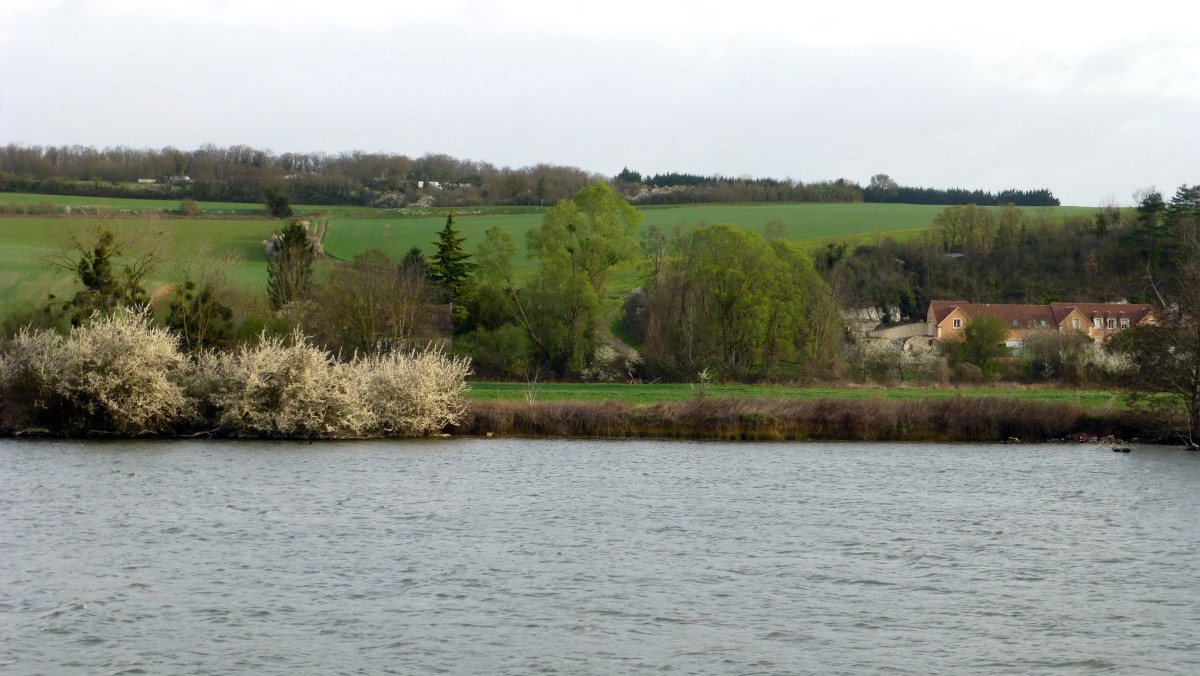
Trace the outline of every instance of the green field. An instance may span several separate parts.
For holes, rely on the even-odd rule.
[[[697,226],[719,223],[733,223],[745,229],[761,231],[770,224],[778,224],[787,238],[802,243],[817,243],[831,239],[859,240],[880,235],[904,235],[926,230],[943,207],[914,205],[844,204],[786,204],[770,205],[748,204],[744,205],[690,205],[641,209],[643,215],[642,230],[655,224],[670,235],[677,227],[685,231]],[[417,218],[374,217],[370,218],[333,218],[325,243],[327,252],[339,258],[349,258],[371,247],[381,248],[394,257],[402,256],[411,246],[419,246],[428,254],[434,252],[433,239],[446,220],[440,215]],[[488,228],[499,226],[513,232],[514,240],[520,246],[527,231],[541,224],[542,213],[486,214],[457,213],[456,224],[471,250],[479,244]],[[534,263],[515,262],[518,269]]]
[[[943,206],[860,204],[757,204],[658,206],[643,208],[643,229],[656,224],[668,234],[706,224],[733,223],[751,231],[778,226],[786,237],[810,249],[830,240],[862,242],[881,236],[908,237],[927,229]],[[241,258],[233,273],[233,281],[250,289],[265,289],[266,275],[262,241],[282,223],[264,218],[230,219],[230,214],[258,215],[263,207],[257,204],[201,203],[202,214],[224,217],[191,219],[151,217],[178,209],[177,201],[76,197],[2,193],[0,204],[36,205],[46,201],[58,207],[97,207],[145,214],[139,218],[103,217],[104,225],[136,240],[140,228],[156,228],[166,232],[168,255],[182,265],[203,249],[217,255],[232,251]],[[43,300],[49,292],[61,295],[72,290],[70,279],[44,262],[63,248],[70,232],[92,233],[101,217],[73,215],[52,216],[0,216],[0,315],[19,311]],[[414,245],[432,255],[437,233],[444,224],[448,208],[381,210],[358,207],[298,206],[299,213],[322,210],[329,214],[329,227],[323,244],[330,257],[347,260],[368,249],[379,248],[398,260]],[[528,279],[537,264],[523,255],[526,231],[541,224],[544,209],[535,207],[489,207],[455,210],[456,222],[470,252],[483,241],[485,231],[495,225],[509,230],[521,252],[513,262],[518,279]],[[615,294],[640,285],[644,272],[639,263],[621,266],[610,274],[610,288]],[[177,265],[166,266],[150,283],[156,287],[180,280]],[[1064,207],[1053,210],[1059,215],[1091,214],[1091,208]]]
[[[232,272],[232,281],[240,286],[266,288],[266,261],[262,242],[280,225],[275,220],[202,220],[129,218],[105,220],[103,226],[114,231],[120,241],[136,241],[158,231],[163,231],[167,259],[172,262],[164,267],[149,281],[148,290],[153,291],[165,284],[181,281],[179,266],[206,252],[215,255],[234,252],[240,260]],[[85,242],[95,240],[96,219],[52,217],[0,217],[0,315],[18,312],[44,300],[51,293],[62,297],[74,293],[75,287],[69,274],[52,266],[49,261],[67,246],[72,232]]]
[[[60,209],[67,207],[74,209],[104,209],[122,213],[148,214],[152,213],[177,212],[180,207],[180,200],[176,200],[47,195],[23,193],[0,193],[0,207],[11,205],[27,207],[43,204],[50,204]],[[199,202],[198,207],[202,213],[214,215],[253,215],[265,213],[265,207],[260,204],[209,202]]]
[[[943,206],[856,203],[852,204],[754,204],[688,205],[640,208],[643,215],[642,230],[656,224],[669,235],[677,228],[685,230],[701,225],[732,222],[747,230],[760,231],[776,223],[787,238],[802,244],[814,245],[830,240],[864,241],[879,236],[906,236],[928,229]],[[379,247],[394,256],[402,256],[411,246],[420,246],[427,254],[432,253],[434,236],[446,221],[443,211],[434,215],[388,215],[366,218],[333,218],[325,243],[327,251],[340,258],[350,258],[368,248]],[[485,212],[459,211],[456,216],[456,224],[472,249],[481,240],[487,229],[497,225],[509,229],[518,245],[523,242],[524,233],[541,223],[541,210],[533,210],[523,213],[499,213],[490,209]],[[1090,214],[1095,210],[1085,207],[1061,207],[1053,210],[1058,215]]]
[[[121,214],[178,214],[181,202],[177,199],[132,198],[118,198],[0,192],[0,212],[11,206],[25,209],[46,203],[60,210],[106,210]],[[337,205],[301,205],[293,205],[297,214],[319,213],[334,217],[357,217],[422,218],[440,214],[443,219],[445,213],[454,209],[443,207],[383,210],[372,207]],[[265,206],[260,203],[238,203],[201,201],[197,203],[200,215],[217,216],[265,216]],[[523,213],[541,213],[542,209],[538,207],[501,207],[475,207],[457,210],[461,212],[480,212],[508,214]]]
[[[882,388],[860,387],[801,387],[734,385],[708,385],[703,394],[708,397],[786,398],[790,399],[815,400],[826,398],[851,399],[883,398],[893,400],[940,399],[954,396],[989,397],[1055,403],[1071,403],[1094,409],[1125,404],[1123,396],[1112,392],[1054,389],[991,388],[985,387],[963,388]],[[634,404],[646,404],[664,401],[675,401],[695,398],[700,395],[696,385],[683,384],[521,383],[472,382],[466,396],[472,400],[523,400],[532,395],[536,401],[597,401],[616,400]]]

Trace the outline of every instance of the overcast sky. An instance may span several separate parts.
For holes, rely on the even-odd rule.
[[[1133,190],[1155,184],[1168,198],[1181,183],[1200,184],[1200,48],[1195,11],[1178,2],[1078,3],[1006,1],[983,8],[968,2],[783,3],[758,0],[458,1],[272,0],[0,0],[0,143],[155,146],[245,145],[281,152],[367,150],[419,156],[430,151],[515,167],[547,162],[613,175],[626,166],[646,174],[672,171],[815,181],[843,177],[863,183],[880,171],[907,185],[977,188],[1050,188],[1066,204],[1093,205],[1109,198],[1129,204]]]

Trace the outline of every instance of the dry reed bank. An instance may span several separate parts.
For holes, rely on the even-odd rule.
[[[637,405],[616,401],[552,401],[531,403],[510,401],[470,401],[460,422],[446,429],[453,434],[476,435],[617,438],[665,438],[730,440],[961,441],[979,442],[1008,440],[1035,441],[1113,435],[1121,438],[1150,437],[1150,426],[1127,408],[1088,409],[1071,403],[1052,403],[990,397],[954,397],[945,399],[897,400],[876,399],[864,400],[826,399],[811,401],[752,398],[701,399]]]

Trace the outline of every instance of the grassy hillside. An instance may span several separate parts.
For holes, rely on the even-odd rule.
[[[778,224],[788,239],[808,243],[832,239],[858,239],[883,234],[890,235],[912,233],[928,228],[942,207],[913,205],[847,204],[748,204],[744,205],[693,205],[644,208],[642,229],[655,224],[670,234],[676,227],[685,230],[701,225],[720,223],[735,223],[744,229],[761,231],[770,224]],[[417,218],[380,217],[334,219],[325,243],[327,251],[338,257],[349,258],[371,246],[381,248],[394,256],[402,256],[411,246],[420,246],[427,254],[433,252],[433,236],[445,223],[445,215]],[[488,228],[499,226],[509,230],[518,244],[523,243],[526,231],[541,224],[542,213],[506,214],[474,214],[467,212],[457,214],[456,224],[468,241],[468,248],[476,246]]]
[[[54,206],[57,210],[100,209],[138,214],[163,213],[173,213],[179,210],[180,200],[48,195],[21,193],[0,193],[0,209],[25,208],[46,204]],[[244,215],[249,216],[265,213],[265,207],[261,204],[228,203],[216,202],[198,202],[200,212],[212,215]]]
[[[179,263],[192,260],[201,249],[216,254],[235,252],[241,261],[234,271],[234,281],[252,290],[265,289],[267,273],[262,241],[282,223],[264,218],[230,218],[230,214],[256,215],[262,212],[261,204],[200,203],[201,213],[220,218],[185,219],[165,216],[178,208],[177,201],[77,197],[0,193],[0,212],[6,204],[35,205],[45,202],[77,212],[55,216],[0,216],[0,315],[17,311],[43,301],[48,293],[65,294],[73,292],[69,276],[50,267],[45,261],[63,248],[71,232],[78,232],[85,241],[92,239],[99,221],[131,242],[150,230],[165,232],[168,256]],[[749,230],[780,229],[786,237],[811,248],[829,240],[865,241],[884,235],[907,238],[928,228],[943,206],[866,204],[736,204],[643,207],[643,229],[656,224],[669,234],[677,228],[685,230],[704,224],[733,223]],[[433,242],[449,208],[380,211],[368,208],[299,206],[298,212],[327,210],[330,224],[324,243],[328,255],[347,260],[368,249],[380,248],[397,260],[415,245],[428,255],[434,252]],[[544,209],[527,207],[489,207],[456,210],[456,221],[470,252],[482,241],[486,230],[497,225],[510,231],[519,249],[523,250],[526,231],[540,224]],[[610,288],[616,293],[639,285],[642,275],[642,266],[632,263],[612,272]],[[80,208],[100,208],[145,214],[136,218],[77,214]],[[179,281],[178,265],[166,266],[151,282],[154,286]],[[528,278],[536,263],[519,254],[513,265],[519,278]],[[1091,213],[1091,208],[1065,207],[1054,210],[1061,214]]]
[[[105,220],[102,225],[114,231],[119,241],[132,242],[152,238],[161,231],[166,257],[171,263],[163,267],[150,281],[149,289],[153,290],[164,284],[180,281],[179,266],[206,252],[217,255],[232,252],[241,260],[232,273],[234,282],[242,286],[266,288],[266,263],[262,242],[280,224],[275,220],[204,220],[128,218]],[[69,274],[52,266],[50,260],[66,247],[73,233],[83,242],[95,241],[97,219],[53,217],[0,217],[0,309],[0,315],[15,312],[44,301],[50,292],[63,298],[77,290]]]
[[[119,198],[0,192],[0,213],[26,212],[40,205],[48,205],[60,212],[72,212],[101,210],[122,214],[158,214],[171,215],[178,214],[181,201],[176,199],[132,198]],[[447,207],[438,207],[419,209],[386,210],[369,207],[338,205],[301,205],[292,205],[298,214],[320,212],[324,215],[339,217],[364,217],[386,215],[397,218],[420,218],[452,211]],[[199,201],[197,205],[201,216],[265,216],[266,212],[263,203],[240,203]],[[542,212],[538,207],[501,207],[485,207],[488,213],[515,213]],[[465,211],[480,211],[480,208],[470,208]]]

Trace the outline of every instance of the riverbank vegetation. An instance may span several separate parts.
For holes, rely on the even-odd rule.
[[[726,184],[680,173],[643,178],[628,170],[611,180],[566,172],[545,181],[535,205],[516,202],[459,213],[442,207],[352,203],[340,217],[303,210],[293,219],[266,219],[292,210],[297,197],[326,199],[326,188],[306,193],[296,187],[333,166],[357,167],[368,158],[277,157],[246,150],[209,156],[211,176],[143,185],[143,194],[180,191],[178,209],[151,217],[77,218],[75,207],[49,205],[45,215],[0,217],[0,227],[13,235],[0,246],[0,261],[10,261],[0,293],[7,310],[4,353],[10,392],[39,392],[63,414],[31,418],[18,395],[6,405],[7,429],[140,434],[211,428],[216,434],[346,436],[430,433],[437,425],[400,423],[365,404],[367,371],[389,372],[397,355],[414,356],[413,346],[436,345],[462,375],[516,383],[535,395],[539,383],[673,383],[697,388],[697,401],[712,387],[779,384],[932,387],[925,399],[943,401],[942,391],[1007,383],[1065,385],[1129,392],[1129,409],[1164,420],[1160,435],[1195,439],[1199,415],[1192,340],[1197,313],[1187,289],[1199,261],[1193,235],[1200,212],[1200,187],[1182,187],[1168,202],[1154,189],[1140,192],[1136,209],[1069,210],[1050,206],[902,205],[896,199],[952,199],[904,187],[879,174],[860,198],[873,203],[779,204],[634,207],[634,191],[724,190]],[[976,301],[1131,300],[1154,304],[1162,324],[1097,349],[1080,336],[1030,334],[1017,355],[1002,346],[1008,327],[972,321],[962,342],[938,350],[923,340],[877,341],[858,329],[855,312],[889,324],[920,318],[933,298],[969,298]],[[109,322],[128,311],[138,315],[151,341],[173,340],[179,364],[163,366],[189,404],[175,407],[174,393],[149,379],[127,387],[159,391],[167,409],[128,420],[90,402],[108,399],[70,380],[35,379],[34,354],[66,360]],[[240,374],[245,384],[259,381],[271,354],[318,378],[278,395],[280,410],[252,411],[264,396],[202,373]],[[225,221],[194,193],[206,181],[238,186],[252,178],[266,201],[262,217]],[[400,173],[424,192],[489,190],[487,181],[454,183],[448,177],[467,166],[424,157]],[[48,258],[74,279],[32,286],[26,275],[32,251],[65,221],[79,224]],[[1053,203],[1050,191],[964,192],[981,202]],[[224,237],[236,242],[237,258],[223,251],[204,255],[202,240]],[[37,295],[13,304],[13,289],[34,287]],[[881,224],[871,242],[862,241],[864,224]],[[0,156],[42,162],[8,147]],[[254,170],[236,170],[246,157],[261,159]],[[399,172],[393,156],[375,167]],[[504,169],[487,180],[511,179],[518,174]],[[58,157],[75,171],[74,151]],[[742,187],[780,188],[747,179]],[[482,411],[505,404],[478,399]],[[183,410],[203,411],[189,421]]]
[[[1091,440],[1110,435],[1119,438],[1150,437],[1151,425],[1126,407],[1087,408],[1074,404],[985,397],[955,397],[940,399],[893,400],[878,398],[855,400],[828,398],[813,400],[744,398],[738,397],[696,399],[639,405],[618,401],[550,401],[530,403],[513,401],[473,400],[461,422],[449,428],[456,434],[620,438],[668,438],[765,441],[790,440],[897,441],[1010,441]]]
[[[463,413],[461,395],[469,362],[434,351],[373,354],[341,362],[297,333],[286,339],[270,337],[232,351],[185,354],[175,333],[154,323],[146,311],[120,309],[109,314],[96,314],[65,335],[49,330],[22,329],[0,353],[0,434],[99,435],[131,436],[197,434],[240,437],[343,438],[428,435],[458,421]]]

